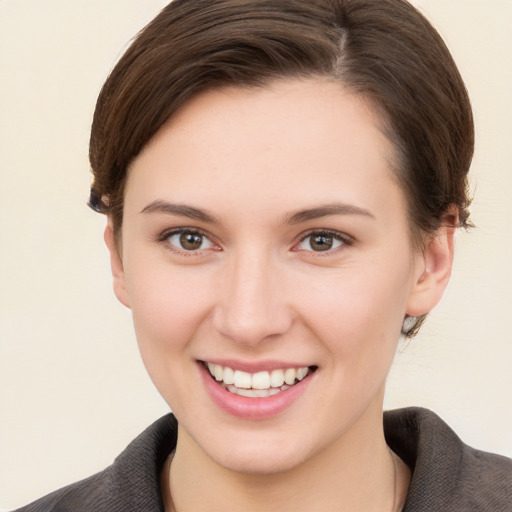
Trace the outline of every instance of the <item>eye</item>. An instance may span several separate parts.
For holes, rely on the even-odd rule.
[[[213,242],[205,235],[201,232],[190,229],[180,229],[165,233],[161,238],[166,241],[176,250],[189,252],[200,251],[210,249],[214,246]]]
[[[296,250],[300,250],[318,252],[326,252],[335,250],[344,245],[349,245],[351,241],[348,237],[337,232],[325,231],[320,231],[318,232],[311,233],[304,237],[296,247]]]

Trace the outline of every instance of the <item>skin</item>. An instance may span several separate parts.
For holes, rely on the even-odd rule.
[[[394,147],[379,128],[379,120],[363,99],[324,79],[279,81],[258,90],[225,89],[204,93],[188,103],[163,127],[131,165],[127,182],[121,239],[117,245],[110,223],[104,237],[110,250],[115,292],[120,301],[132,310],[140,351],[152,380],[179,420],[178,446],[163,486],[169,508],[171,492],[176,510],[340,510],[390,510],[398,508],[407,490],[409,473],[404,463],[398,463],[398,489],[395,497],[394,461],[383,436],[382,412],[385,381],[395,353],[403,318],[427,313],[437,304],[449,279],[453,250],[453,229],[444,227],[419,250],[412,246],[405,199],[393,173]],[[299,366],[317,365],[305,392],[285,411],[269,419],[253,421],[232,416],[215,405],[206,391],[196,362],[227,358],[248,362],[282,361]],[[187,228],[204,234],[199,250],[186,250],[169,230]],[[216,222],[154,207],[155,201],[188,206],[207,212]],[[298,212],[335,204],[345,205],[341,212],[289,221]],[[310,231],[323,232],[333,249],[315,252]]]

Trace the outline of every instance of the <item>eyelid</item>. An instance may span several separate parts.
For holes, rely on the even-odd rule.
[[[168,249],[178,254],[188,256],[193,256],[211,250],[220,250],[219,245],[214,240],[212,236],[207,232],[201,229],[194,227],[180,226],[182,227],[170,228],[165,230],[156,237],[156,242],[159,243],[165,244]],[[181,249],[168,242],[169,238],[174,235],[184,233],[188,233],[200,235],[210,241],[213,247],[206,249],[202,249],[187,251],[189,250]]]
[[[212,250],[217,251],[222,250],[219,245],[214,239],[214,237],[204,230],[196,227],[181,226],[167,229],[157,236],[155,241],[158,243],[166,244],[169,249],[176,253],[188,256],[192,256],[202,252]],[[320,229],[311,229],[306,232],[299,235],[293,244],[292,251],[302,251],[312,253],[318,256],[331,254],[341,249],[345,246],[352,246],[355,242],[354,238],[347,234],[336,230],[318,228]],[[195,251],[188,251],[172,245],[168,241],[171,236],[184,233],[186,232],[200,235],[208,239],[214,246],[207,249],[199,249]],[[325,235],[330,236],[344,244],[340,247],[323,251],[318,251],[299,249],[297,246],[308,238],[315,235]]]
[[[323,229],[312,229],[300,235],[299,236],[293,246],[292,251],[302,251],[315,254],[315,255],[319,256],[332,254],[343,248],[345,246],[352,246],[355,242],[354,238],[347,234],[336,230],[328,229]],[[340,247],[323,251],[317,251],[301,249],[297,248],[297,246],[306,240],[306,239],[316,235],[327,235],[343,243],[344,244]]]

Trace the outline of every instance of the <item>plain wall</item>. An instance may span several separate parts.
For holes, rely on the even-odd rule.
[[[105,219],[86,208],[90,179],[87,156],[89,129],[96,97],[103,80],[132,37],[167,2],[151,0],[0,0],[0,509],[10,509],[103,468],[149,423],[168,410],[149,380],[138,355],[129,312],[114,299],[106,250],[101,237]],[[512,96],[509,89],[512,82],[512,4],[511,0],[417,0],[418,4],[446,39],[466,81],[475,110],[477,140],[475,160],[471,171],[474,194],[473,217],[478,229],[458,235],[453,279],[440,306],[434,311],[419,337],[400,349],[389,380],[386,408],[420,404],[438,412],[467,443],[512,457],[512,339],[510,324],[512,313],[512,171]]]

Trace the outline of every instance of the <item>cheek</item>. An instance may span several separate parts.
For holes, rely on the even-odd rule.
[[[146,361],[152,354],[162,354],[176,352],[187,346],[193,338],[204,317],[208,315],[211,298],[211,290],[206,287],[207,279],[202,279],[200,272],[182,272],[168,265],[149,264],[139,267],[129,268],[127,272],[128,291],[130,295],[132,313],[138,341],[143,357]]]
[[[408,290],[407,277],[402,272],[391,269],[380,269],[376,266],[372,268],[367,267],[344,269],[324,280],[317,280],[313,288],[304,282],[297,290],[308,290],[307,296],[303,297],[305,305],[303,309],[306,321],[316,331],[317,335],[330,351],[343,358],[366,358],[370,361],[387,353],[394,354],[394,349],[398,340],[405,311]]]
[[[197,390],[190,388],[189,375],[194,359],[193,349],[195,340],[200,336],[203,319],[208,313],[208,291],[178,272],[169,273],[169,267],[160,272],[157,266],[147,265],[142,272],[130,272],[129,289],[134,326],[141,357],[148,373],[155,386],[175,413],[182,413],[185,401],[197,399]]]

